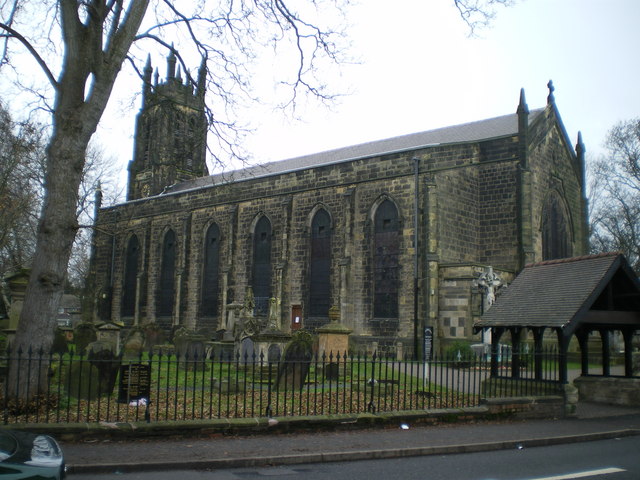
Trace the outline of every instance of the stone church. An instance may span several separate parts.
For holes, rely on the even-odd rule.
[[[391,138],[209,176],[205,162],[207,125],[204,110],[204,82],[201,74],[196,85],[183,81],[170,56],[166,80],[151,79],[151,65],[146,65],[142,107],[136,121],[134,157],[130,164],[127,202],[97,210],[92,266],[96,320],[119,322],[126,327],[154,323],[167,331],[182,326],[213,338],[238,338],[239,324],[248,319],[266,327],[268,318],[284,334],[302,328],[314,331],[328,323],[330,307],[338,307],[342,324],[352,330],[350,339],[352,351],[415,354],[443,348],[455,341],[477,341],[472,326],[499,291],[529,262],[586,254],[587,248],[584,147],[579,136],[574,150],[557,110],[551,82],[546,107],[529,110],[522,90],[514,113],[465,124]]]

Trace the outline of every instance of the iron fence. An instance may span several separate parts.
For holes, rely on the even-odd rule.
[[[435,358],[428,362],[385,358],[375,355],[324,355],[302,360],[269,362],[262,356],[221,355],[196,357],[180,356],[160,350],[141,354],[135,358],[93,358],[67,353],[62,355],[39,352],[9,352],[5,357],[0,403],[4,424],[21,423],[47,423],[161,421],[261,417],[300,416],[470,407],[479,405],[481,398],[555,394],[558,390],[558,359],[555,351],[546,351],[541,354],[520,354],[516,363],[511,355],[496,357],[455,355]],[[7,375],[8,365],[15,362],[17,374],[11,380]],[[15,392],[32,399],[28,404],[13,400]]]

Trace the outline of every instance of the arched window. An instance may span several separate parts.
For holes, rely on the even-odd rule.
[[[375,213],[374,224],[373,280],[374,284],[374,318],[398,318],[399,266],[400,234],[398,212],[394,203],[389,200],[385,200],[380,205]]]
[[[176,238],[173,230],[170,230],[165,233],[162,249],[161,267],[156,297],[156,312],[157,316],[170,316],[173,314],[175,290],[175,278]]]
[[[266,216],[262,216],[256,224],[253,239],[253,263],[252,282],[255,304],[255,313],[258,315],[266,315],[268,311],[269,300],[271,296],[271,224],[269,220]]]
[[[553,192],[549,197],[544,208],[542,218],[542,250],[543,260],[549,260],[561,258],[566,258],[572,256],[572,250],[570,234],[570,227],[567,213],[561,198],[558,193]]]
[[[218,285],[219,271],[220,233],[219,227],[214,223],[208,229],[205,237],[204,246],[204,258],[201,299],[201,315],[206,316],[216,316],[218,312],[219,284]]]
[[[139,253],[140,249],[138,239],[136,235],[132,235],[129,240],[125,254],[123,287],[121,303],[121,315],[124,317],[130,317],[134,316],[136,299],[136,282],[138,273]]]
[[[309,278],[310,291],[309,304],[309,316],[320,317],[328,317],[328,313],[330,306],[330,280],[331,258],[331,238],[330,217],[326,210],[320,209],[313,217],[311,229],[311,244]]]

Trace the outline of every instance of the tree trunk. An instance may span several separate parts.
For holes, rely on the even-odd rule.
[[[53,134],[47,154],[46,194],[39,226],[36,250],[32,265],[31,274],[20,319],[12,347],[12,354],[16,355],[21,351],[24,356],[30,351],[34,355],[48,355],[52,344],[58,307],[64,289],[67,267],[72,247],[78,227],[76,215],[78,189],[82,176],[86,146],[88,142],[87,135],[69,131],[69,127],[62,126]],[[17,362],[12,362],[10,372],[9,397],[26,399],[46,391],[47,374],[44,370],[47,366],[43,361],[40,368],[20,368]]]
[[[54,85],[56,91],[52,136],[48,145],[45,181],[45,196],[38,231],[36,249],[22,312],[12,347],[12,357],[21,352],[45,356],[30,363],[11,361],[10,365],[7,390],[9,398],[26,401],[47,391],[48,356],[53,340],[58,306],[63,293],[69,258],[78,227],[76,213],[78,202],[78,190],[82,177],[87,147],[107,104],[118,73],[143,19],[150,0],[132,0],[117,25],[109,25],[108,34],[105,25],[106,15],[98,15],[106,5],[101,2],[91,2],[92,12],[83,23],[78,13],[81,4],[71,0],[60,0],[60,14],[65,53],[59,80]],[[94,78],[87,89],[87,84],[92,74]]]

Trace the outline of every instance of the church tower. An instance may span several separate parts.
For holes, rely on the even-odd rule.
[[[145,67],[141,109],[137,117],[133,157],[128,166],[129,173],[127,199],[129,201],[160,194],[167,187],[179,182],[208,175],[206,164],[206,146],[207,124],[205,113],[205,88],[206,68],[204,59],[198,73],[197,86],[188,77],[183,83],[180,68],[176,71],[176,58],[172,50],[167,59],[167,77],[165,83],[159,83],[157,70],[152,84],[152,70],[150,57]]]

